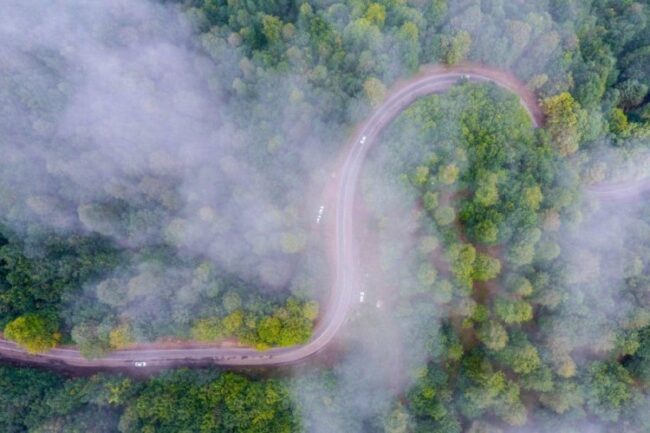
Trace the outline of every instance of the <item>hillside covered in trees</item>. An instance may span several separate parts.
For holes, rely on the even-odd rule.
[[[0,430],[10,432],[293,432],[472,433],[547,432],[642,433],[650,431],[650,208],[644,191],[597,195],[598,187],[646,177],[650,140],[650,4],[632,0],[510,1],[492,0],[262,1],[250,0],[120,1],[97,5],[67,0],[60,5],[30,0],[6,7],[0,21],[0,103],[0,323],[4,336],[37,353],[59,344],[76,344],[87,357],[98,357],[113,349],[164,339],[216,342],[232,339],[261,349],[307,342],[330,285],[319,233],[313,226],[319,189],[354,126],[372,112],[395,82],[414,75],[422,65],[474,62],[510,71],[536,93],[546,122],[536,130],[516,96],[491,84],[460,82],[446,93],[423,98],[406,109],[380,137],[366,164],[361,184],[362,264],[367,302],[352,312],[332,359],[272,375],[178,370],[140,379],[108,374],[74,378],[24,367],[0,367]]]

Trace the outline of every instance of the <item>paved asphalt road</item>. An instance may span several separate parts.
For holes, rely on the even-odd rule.
[[[207,363],[226,366],[268,366],[295,363],[319,352],[333,340],[344,323],[353,300],[358,299],[359,290],[353,229],[353,205],[361,168],[368,150],[375,142],[384,128],[403,110],[417,99],[429,94],[445,91],[462,79],[477,82],[492,82],[517,94],[530,115],[534,126],[539,126],[543,119],[534,95],[512,76],[502,71],[475,65],[465,65],[451,68],[433,67],[423,69],[421,73],[405,82],[397,84],[385,100],[361,126],[356,129],[351,142],[344,148],[346,153],[337,170],[338,175],[331,181],[336,182],[334,200],[330,203],[326,203],[329,215],[335,215],[335,220],[326,225],[335,231],[333,261],[336,277],[331,291],[329,300],[310,341],[300,346],[273,349],[262,352],[253,349],[200,346],[184,348],[143,348],[114,351],[99,359],[86,359],[74,348],[56,348],[44,354],[31,355],[7,340],[0,340],[0,356],[37,364],[65,365],[75,367],[114,368],[118,369],[133,368],[135,361],[145,361],[148,367],[161,367],[203,364]]]

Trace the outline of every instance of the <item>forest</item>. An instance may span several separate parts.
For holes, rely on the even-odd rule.
[[[293,432],[297,426],[290,401],[286,384],[276,380],[255,381],[238,374],[182,370],[168,372],[144,381],[136,381],[127,377],[98,375],[88,378],[66,379],[48,372],[3,366],[0,370],[0,382],[4,391],[0,400],[0,426],[4,432],[10,433],[27,431],[40,432],[139,432],[226,432],[234,431],[252,432]]]
[[[630,0],[509,1],[497,0],[272,0],[214,0],[118,1],[116,7],[65,0],[70,13],[36,0],[9,7],[0,19],[0,36],[11,42],[0,49],[0,319],[3,336],[36,353],[61,345],[76,345],[89,359],[136,344],[163,341],[236,342],[262,350],[307,342],[330,288],[325,255],[313,224],[320,186],[355,125],[367,117],[397,81],[415,75],[422,65],[480,63],[511,72],[536,93],[546,121],[536,129],[515,95],[494,85],[459,81],[450,91],[422,98],[403,111],[381,135],[364,166],[359,199],[364,210],[361,254],[367,301],[350,315],[331,359],[274,373],[209,369],[163,371],[146,377],[101,373],[76,377],[23,366],[0,366],[0,430],[8,432],[188,432],[577,433],[650,432],[650,207],[642,190],[629,198],[600,199],[597,186],[646,176],[650,138],[650,3]],[[59,17],[46,25],[38,16]]]

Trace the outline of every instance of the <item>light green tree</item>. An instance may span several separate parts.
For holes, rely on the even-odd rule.
[[[501,269],[501,263],[499,259],[490,256],[482,253],[478,253],[474,262],[473,279],[477,281],[486,281],[494,278],[500,273]]]
[[[445,53],[444,62],[449,65],[454,65],[465,60],[470,51],[472,40],[470,34],[465,31],[459,31],[452,37],[446,37],[443,41],[443,49]]]
[[[135,339],[133,335],[133,331],[131,326],[127,323],[124,323],[116,327],[111,330],[109,336],[109,343],[111,348],[118,349],[124,348],[129,346],[135,343]]]
[[[507,324],[516,324],[525,322],[531,320],[533,317],[533,308],[528,302],[521,300],[512,300],[502,297],[495,299],[494,308],[496,315]]]
[[[496,173],[485,173],[476,180],[478,187],[475,192],[474,200],[482,206],[490,206],[495,204],[499,197],[499,192],[497,186],[498,177]]]
[[[196,320],[193,325],[190,332],[192,339],[196,341],[213,341],[223,337],[221,320],[217,317],[210,317]]]
[[[471,244],[455,244],[450,247],[449,255],[452,271],[458,281],[467,286],[471,286],[473,279],[474,267],[474,263],[476,259],[476,250]]]
[[[455,217],[455,213],[453,208],[449,206],[442,206],[438,207],[434,213],[434,218],[437,223],[441,226],[445,226],[450,224],[454,221]]]
[[[31,353],[44,352],[54,348],[61,338],[58,328],[56,320],[51,317],[34,313],[28,313],[17,318],[7,324],[4,329],[4,336],[8,339],[14,341]]]
[[[267,15],[262,16],[262,31],[266,38],[268,42],[272,44],[281,41],[282,33],[282,22],[278,17]]]
[[[376,26],[381,29],[384,25],[386,17],[386,10],[383,4],[376,3],[371,3],[368,8],[365,14],[364,18]]]
[[[438,176],[440,181],[445,184],[449,185],[455,183],[458,177],[459,173],[459,169],[457,165],[453,163],[450,163],[441,168]]]
[[[479,324],[477,331],[477,337],[483,344],[491,350],[498,351],[503,349],[507,345],[509,338],[505,329],[497,320],[489,320]]]
[[[586,116],[585,112],[581,109],[579,105],[568,92],[563,92],[559,94],[548,98],[543,101],[542,106],[546,118],[546,122],[545,126],[551,135],[552,140],[561,156],[567,156],[576,152],[579,146],[581,135],[580,127]]]
[[[370,77],[364,82],[363,86],[364,92],[371,105],[375,106],[379,104],[384,98],[386,91],[386,87],[378,78],[374,77]]]

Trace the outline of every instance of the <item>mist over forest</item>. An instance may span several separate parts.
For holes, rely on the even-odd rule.
[[[336,214],[323,204],[356,126],[380,107],[393,86],[416,76],[424,65],[482,65],[510,73],[535,94],[545,121],[538,129],[516,94],[494,84],[461,78],[449,90],[417,99],[380,133],[363,166],[353,213],[361,284],[337,339],[324,354],[278,370],[206,368],[74,375],[8,363],[0,367],[0,430],[8,432],[491,433],[642,433],[650,431],[650,215],[647,166],[650,141],[650,4],[631,0],[512,1],[492,0],[263,1],[251,0],[117,0],[108,2],[11,0],[0,6],[0,321],[3,337],[34,353],[72,345],[90,360],[144,345],[241,345],[262,351],[305,344],[314,334],[328,302],[334,276],[327,251]]]

